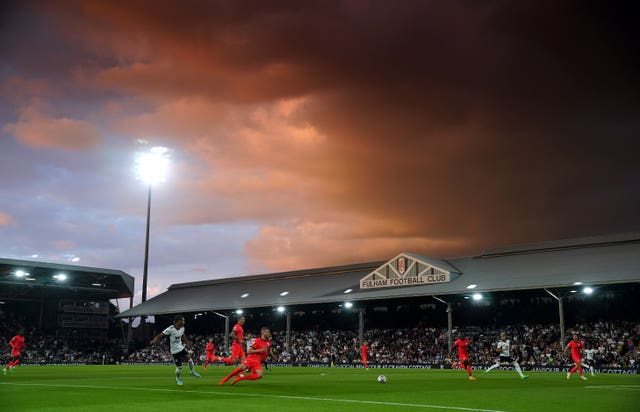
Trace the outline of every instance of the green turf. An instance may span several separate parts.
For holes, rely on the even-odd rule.
[[[638,411],[640,403],[640,376],[598,374],[582,382],[575,374],[569,382],[564,373],[529,373],[529,379],[523,382],[513,371],[495,371],[486,375],[476,372],[477,382],[468,381],[465,372],[457,370],[372,369],[368,371],[360,369],[273,368],[261,381],[244,381],[235,386],[216,387],[218,380],[230,371],[231,367],[196,368],[204,376],[198,380],[183,373],[184,386],[179,387],[175,384],[172,366],[86,366],[32,367],[24,366],[5,376],[0,376],[0,411],[110,411],[200,411],[211,410],[244,411],[258,409],[270,412],[291,411],[470,411],[487,410],[516,412],[525,411]],[[387,375],[388,383],[379,385],[375,378],[380,374]]]

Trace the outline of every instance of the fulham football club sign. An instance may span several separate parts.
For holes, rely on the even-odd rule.
[[[450,276],[459,274],[456,269],[446,262],[407,254],[401,254],[383,265],[360,280],[360,289],[367,289],[391,287],[399,287],[425,285],[450,282],[453,277]]]

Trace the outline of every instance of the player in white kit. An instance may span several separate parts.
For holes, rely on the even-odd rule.
[[[500,340],[497,344],[497,348],[500,353],[499,356],[499,360],[485,371],[485,374],[494,369],[502,365],[509,364],[513,366],[519,375],[521,379],[527,379],[529,375],[524,375],[518,362],[512,358],[510,350],[510,340],[507,340],[506,333],[502,332],[500,335]]]
[[[590,347],[589,349],[582,350],[585,355],[585,359],[582,363],[582,366],[588,368],[592,376],[594,376],[595,356],[596,353],[598,353],[598,350],[593,348],[594,347]]]
[[[151,340],[150,344],[153,345],[160,339],[165,336],[169,336],[170,344],[170,351],[176,365],[176,369],[175,373],[176,377],[176,383],[179,385],[183,385],[181,378],[182,365],[183,361],[187,361],[190,372],[190,374],[196,378],[202,377],[194,370],[194,363],[188,351],[187,351],[189,344],[184,333],[185,320],[183,316],[177,316],[174,321],[174,324],[168,327]]]

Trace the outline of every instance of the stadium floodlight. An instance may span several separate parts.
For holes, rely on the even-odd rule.
[[[151,196],[151,189],[154,184],[160,183],[166,181],[167,170],[169,166],[168,149],[169,148],[159,146],[150,148],[149,152],[139,153],[136,158],[136,171],[138,179],[144,182],[148,185],[147,219],[146,226],[145,251],[143,274],[142,297],[142,302],[146,302],[147,296],[148,266],[149,243]]]
[[[78,257],[73,257],[71,260],[71,262],[75,262],[74,263],[79,261],[81,259]]]
[[[589,295],[593,293],[593,288],[589,287],[585,287],[584,289],[583,287],[583,292],[588,295]]]
[[[574,284],[572,285],[579,286],[583,284],[583,282],[577,281],[572,283]]]
[[[289,294],[289,293],[288,291],[284,291],[280,293],[280,296],[285,296]]]
[[[282,313],[285,311],[285,307],[283,306],[279,306],[276,308],[277,312]]]
[[[14,271],[16,272],[14,273],[16,277],[24,277],[28,275],[25,271],[21,270],[16,270],[18,271]]]
[[[238,315],[242,315],[243,314],[243,310],[242,309],[238,309],[234,312]]]
[[[247,293],[245,293],[241,295],[241,298],[246,298],[251,294]]]
[[[136,158],[136,172],[139,180],[151,185],[166,181],[166,177],[169,164],[169,159],[167,156],[168,149],[165,147],[152,147],[149,152],[139,153]]]
[[[353,291],[350,287],[348,290],[347,288],[344,292],[344,294],[348,294],[352,292]]]
[[[579,291],[575,290],[570,290],[570,293],[576,293]]]
[[[483,299],[483,295],[479,293],[476,293],[472,295],[472,299],[476,301],[482,300]]]
[[[477,284],[471,284],[467,286],[466,289],[475,289],[477,286]]]
[[[37,254],[32,254],[31,257],[33,258],[37,258],[40,256]]]
[[[350,309],[348,308],[352,308],[353,307],[353,303],[351,302],[345,302],[344,307]]]
[[[67,279],[67,275],[63,273],[60,273],[55,275],[52,277],[59,281],[65,281]]]

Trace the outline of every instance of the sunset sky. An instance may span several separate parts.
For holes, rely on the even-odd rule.
[[[134,173],[135,154],[156,145],[170,147],[171,167],[167,181],[153,190],[149,282],[151,296],[178,282],[388,259],[402,250],[442,258],[480,253],[483,248],[526,242],[640,230],[640,68],[634,14],[621,2],[612,10],[583,1],[258,1],[8,1],[0,5],[0,256],[69,263],[76,256],[82,265],[121,269],[136,277],[137,289],[141,289],[147,192]]]

